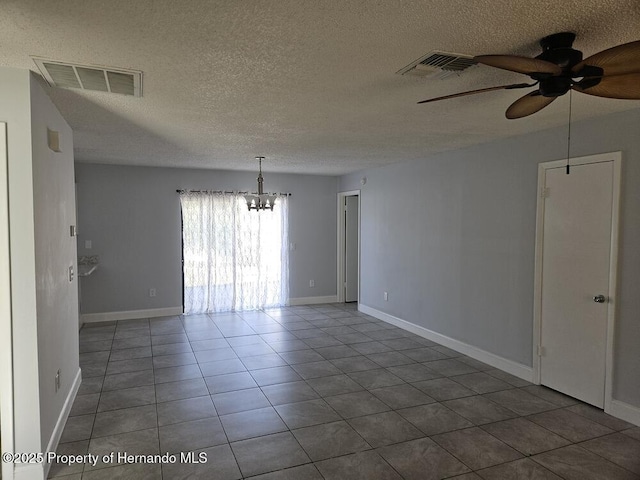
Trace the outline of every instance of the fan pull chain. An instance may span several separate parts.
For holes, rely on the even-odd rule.
[[[568,130],[567,151],[567,155],[566,174],[569,175],[570,173],[570,157],[571,135],[571,130],[572,108],[572,91],[570,88],[569,93],[569,115]]]

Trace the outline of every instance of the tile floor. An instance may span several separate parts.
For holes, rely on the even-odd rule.
[[[398,328],[357,312],[353,303],[285,308],[265,311],[136,320],[85,326],[80,333],[80,361],[84,378],[61,439],[58,454],[126,452],[133,455],[176,454],[176,463],[144,464],[51,465],[50,476],[71,479],[172,479],[195,478],[228,480],[246,478],[268,480],[423,479],[640,479],[640,429],[544,387],[536,386]],[[180,452],[206,453],[207,463],[180,463]]]

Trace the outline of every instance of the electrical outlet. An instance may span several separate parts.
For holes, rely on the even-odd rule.
[[[384,300],[387,301],[388,301],[388,292],[385,291],[383,295],[384,296]]]
[[[315,282],[314,280],[310,280],[309,283],[309,287],[315,287]]]
[[[156,289],[154,288],[150,288],[149,291],[149,297],[156,297]]]
[[[54,379],[55,385],[55,392],[57,392],[60,388],[60,379],[61,371],[59,368],[56,374]]]
[[[92,241],[90,240],[85,240],[84,245],[86,250],[87,249],[92,249]]]

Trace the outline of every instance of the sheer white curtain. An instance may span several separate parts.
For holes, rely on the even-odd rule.
[[[285,305],[288,301],[289,287],[288,196],[279,196],[273,211],[248,211],[244,197],[238,194],[211,192],[185,192],[180,194],[183,226],[184,286],[184,303],[185,313],[194,313],[248,310]]]

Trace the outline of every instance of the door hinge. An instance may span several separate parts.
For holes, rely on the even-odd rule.
[[[541,357],[546,355],[546,350],[543,346],[539,345],[537,347],[537,355]]]
[[[548,187],[543,187],[540,194],[541,196],[541,198],[546,198],[550,197],[550,188]]]

